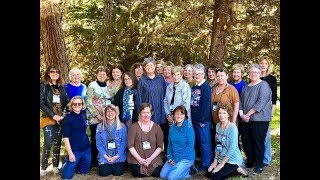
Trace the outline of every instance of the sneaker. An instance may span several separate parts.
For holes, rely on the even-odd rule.
[[[241,166],[240,165],[237,169],[237,172],[244,176],[245,177],[247,177],[248,176],[248,172],[246,168]]]
[[[58,174],[59,172],[59,171],[58,167],[53,167],[53,172],[54,174]]]
[[[263,168],[261,167],[255,167],[254,170],[255,173],[260,174],[263,172]]]
[[[190,168],[189,174],[192,175],[199,173],[198,172],[198,170],[193,164]]]
[[[45,170],[41,170],[40,173],[41,176],[45,176],[47,173],[47,171]]]

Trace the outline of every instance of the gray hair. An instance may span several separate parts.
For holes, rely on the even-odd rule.
[[[156,63],[155,59],[151,57],[146,57],[148,58],[144,58],[143,66],[145,67],[147,65],[145,64],[152,63],[156,66]]]
[[[261,72],[261,69],[259,65],[257,64],[251,64],[248,69],[248,73],[249,73],[251,69],[255,68],[256,69],[260,72]]]
[[[193,65],[193,71],[198,70],[202,70],[204,73],[206,69],[204,65],[200,63],[198,64]]]

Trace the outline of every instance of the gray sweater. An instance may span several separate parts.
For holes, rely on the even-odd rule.
[[[261,82],[255,85],[251,86],[247,85],[243,87],[243,89],[241,93],[240,104],[239,110],[243,110],[243,114],[245,114],[251,109],[257,110],[256,111],[256,112],[250,116],[250,121],[271,121],[272,117],[272,92],[267,82],[263,81],[261,81]]]

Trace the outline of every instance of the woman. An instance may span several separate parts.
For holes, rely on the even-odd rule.
[[[230,120],[233,113],[233,109],[229,106],[225,104],[220,104],[219,102],[218,109],[218,114],[220,122],[216,124],[216,130],[215,141],[216,143],[215,156],[214,160],[208,169],[205,175],[213,180],[223,180],[235,175],[239,173],[247,176],[248,174],[246,169],[243,165],[243,158],[240,151],[238,147],[238,131],[235,123],[231,123]]]
[[[163,59],[159,59],[161,60],[157,60],[156,63],[156,73],[159,75],[163,75],[163,66],[165,65],[165,61],[164,63]]]
[[[166,87],[171,83],[173,82],[173,79],[171,71],[173,66],[175,65],[170,65],[174,63],[168,63],[168,62],[164,65],[163,72],[163,76],[165,80],[166,86]]]
[[[265,147],[265,141],[266,135],[272,116],[272,92],[267,82],[260,79],[261,70],[259,64],[252,64],[249,68],[249,74],[250,82],[243,89],[241,95],[239,112],[240,116],[244,122],[240,132],[241,136],[242,145],[247,158],[246,167],[251,168],[255,165],[254,172],[258,174],[262,173],[263,169],[263,162]]]
[[[231,85],[227,82],[228,78],[228,73],[226,69],[225,68],[221,68],[216,70],[217,80],[217,84],[216,86],[212,88],[211,100],[212,114],[214,123],[217,124],[219,121],[217,106],[218,103],[224,103],[233,108],[233,114],[232,112],[231,122],[236,123],[239,107],[239,95],[235,87]]]
[[[66,116],[64,120],[63,127],[63,138],[66,149],[68,153],[68,157],[64,161],[62,167],[62,179],[70,179],[74,176],[75,172],[82,174],[88,174],[90,170],[91,158],[91,148],[89,138],[86,132],[87,126],[87,121],[85,117],[81,113],[86,107],[83,97],[79,96],[74,96],[68,104],[68,108],[70,111]]]
[[[193,66],[191,64],[187,64],[186,66],[185,64],[183,75],[184,80],[189,84],[190,88],[191,88],[195,85],[195,81],[193,77]]]
[[[109,94],[111,102],[112,102],[115,95],[120,88],[122,81],[122,76],[124,72],[125,71],[123,66],[120,64],[115,64],[111,69],[109,76],[110,80],[107,81],[108,91],[109,89]]]
[[[123,76],[124,88],[122,84],[122,88],[120,89],[119,89],[114,98],[114,100],[113,104],[119,107],[120,113],[119,118],[120,116],[121,122],[125,123],[128,129],[131,127],[132,123],[136,122],[138,120],[137,115],[138,117],[137,109],[135,105],[136,100],[137,88],[137,80],[135,76],[130,72],[125,72]]]
[[[211,88],[217,84],[216,79],[216,71],[215,73],[216,69],[216,66],[212,65],[208,67],[206,71],[207,76],[207,80]]]
[[[205,79],[205,67],[201,64],[195,64],[193,67],[193,72],[196,84],[191,88],[191,112],[193,127],[194,127],[196,142],[195,140],[196,146],[195,144],[197,154],[200,155],[201,163],[200,167],[198,167],[198,171],[206,171],[208,168],[212,160],[212,147],[211,134],[210,130],[212,122],[212,118],[210,109],[211,89],[210,85]]]
[[[162,168],[163,162],[160,154],[162,150],[163,144],[163,134],[160,126],[150,119],[153,112],[152,104],[148,103],[142,103],[139,108],[139,120],[133,124],[128,133],[128,143],[127,147],[130,153],[128,155],[127,159],[128,163],[131,168],[133,177],[141,177],[148,176],[159,177]]]
[[[138,62],[136,63],[134,63],[131,67],[131,71],[135,76],[138,81],[140,78],[144,73],[144,72],[143,68],[142,63]]]
[[[63,112],[65,112],[68,99],[67,93],[64,85],[64,81],[60,73],[60,69],[54,65],[49,65],[46,70],[43,83],[40,84],[40,108],[42,112],[42,124],[46,125],[43,127],[44,141],[41,160],[41,170],[40,172],[41,176],[45,176],[47,172],[48,162],[49,157],[52,146],[53,146],[53,153],[52,158],[53,170],[54,174],[59,173],[58,164],[59,166],[60,153],[62,134],[61,126],[61,122],[63,119]]]
[[[86,96],[87,86],[84,84],[80,82],[83,80],[83,76],[79,68],[75,67],[69,71],[69,76],[70,82],[66,84],[66,88],[67,90],[68,96],[70,99],[77,95],[82,96],[85,100],[86,98]]]
[[[271,60],[266,56],[265,56],[260,59],[259,64],[261,71],[260,79],[266,81],[269,85],[271,89],[272,93],[272,118],[273,116],[275,111],[277,98],[277,81],[275,76],[271,75],[272,70],[270,66],[271,66]],[[264,166],[266,166],[270,165],[272,157],[271,148],[271,141],[270,130],[270,126],[269,126],[266,137],[265,143],[265,147],[264,160],[263,159]]]
[[[99,66],[96,70],[96,76],[97,80],[90,83],[89,83],[87,91],[87,97],[86,101],[87,109],[86,115],[89,122],[90,132],[90,139],[91,145],[92,159],[91,166],[93,167],[97,167],[98,163],[97,159],[98,153],[98,151],[96,145],[96,136],[95,138],[97,125],[104,120],[104,113],[103,113],[106,106],[111,103],[110,99],[109,92],[106,81],[107,77],[106,70],[103,66]]]
[[[193,164],[195,159],[195,151],[194,147],[195,141],[195,136],[194,131],[192,125],[188,119],[186,108],[181,105],[175,108],[173,113],[175,118],[176,123],[170,126],[168,142],[167,161],[164,165],[162,169],[160,174],[160,178],[174,180],[185,178],[189,178],[190,176],[189,174],[190,168]]]
[[[125,125],[120,122],[119,115],[119,108],[113,104],[109,104],[104,110],[105,118],[97,127],[96,138],[96,143],[99,153],[98,157],[99,165],[98,167],[99,175],[104,177],[109,175],[120,176],[123,174],[125,169],[127,152],[126,153],[127,139],[127,129]]]
[[[166,92],[164,100],[164,107],[166,116],[169,123],[169,124],[173,124],[173,111],[177,106],[182,105],[186,108],[188,116],[189,117],[191,117],[190,102],[191,93],[191,89],[188,83],[187,83],[182,79],[183,73],[183,68],[180,66],[173,66],[171,73],[172,71],[173,82],[168,85],[166,89]],[[188,120],[191,122],[190,118]]]

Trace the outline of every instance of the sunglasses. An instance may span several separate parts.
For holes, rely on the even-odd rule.
[[[55,73],[59,74],[60,72],[57,70],[50,70],[49,72],[53,74]]]
[[[71,104],[74,106],[82,106],[82,103],[75,103]]]

